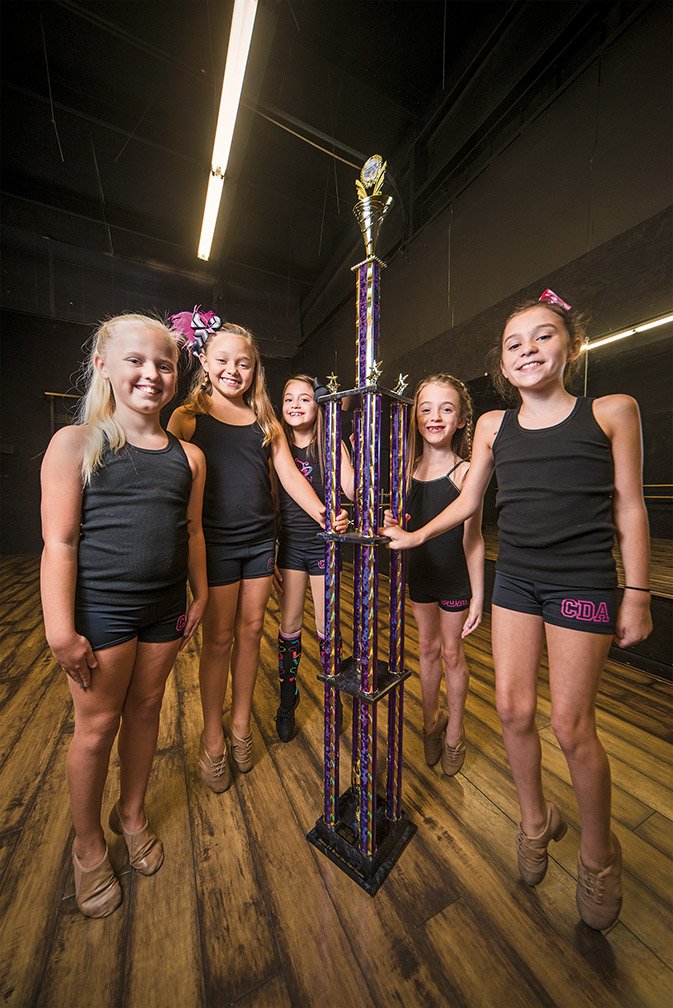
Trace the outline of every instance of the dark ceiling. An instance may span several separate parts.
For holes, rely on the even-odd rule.
[[[153,298],[160,309],[189,307],[181,301],[194,298],[264,329],[264,352],[289,357],[301,339],[301,313],[359,240],[351,210],[357,169],[367,155],[379,151],[390,163],[390,186],[397,185],[396,223],[386,227],[402,243],[437,209],[433,201],[450,173],[460,168],[478,130],[490,129],[552,62],[546,52],[576,46],[598,15],[614,4],[475,2],[318,2],[314,0],[261,0],[212,260],[201,264],[196,254],[232,9],[231,0],[156,0],[152,2],[63,2],[3,2],[3,244],[10,249],[3,278],[4,301],[17,308],[17,289],[42,263],[50,290],[21,295],[34,312],[82,319]],[[497,97],[485,110],[475,107],[472,125],[452,154],[433,161],[432,138],[457,108],[468,82],[506,38],[514,45],[516,35],[535,39],[535,56],[521,52],[520,67],[486,83]],[[99,297],[82,294],[83,286],[97,284]],[[61,280],[53,262],[62,262]]]

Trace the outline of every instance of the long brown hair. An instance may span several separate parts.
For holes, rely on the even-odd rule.
[[[506,403],[521,402],[519,391],[514,388],[502,373],[502,343],[505,330],[510,321],[517,316],[535,307],[544,307],[553,313],[562,321],[568,337],[568,346],[569,356],[574,352],[576,356],[566,362],[564,373],[564,384],[570,382],[578,366],[580,346],[586,337],[584,317],[576,310],[564,308],[560,305],[551,302],[529,299],[514,308],[505,320],[497,342],[491,349],[488,356],[489,371],[494,388]]]
[[[407,471],[407,483],[411,480],[414,470],[423,450],[423,440],[418,429],[417,411],[421,393],[424,388],[432,384],[439,384],[453,389],[458,393],[460,404],[460,417],[464,422],[464,426],[456,430],[452,439],[452,450],[461,458],[467,461],[471,458],[473,418],[473,403],[469,392],[466,386],[462,381],[447,373],[437,373],[424,378],[417,387],[414,397],[412,409],[412,420],[409,431]]]
[[[324,479],[325,462],[324,457],[325,453],[324,436],[324,413],[322,407],[318,404],[316,418],[310,442],[307,448],[307,454],[309,459],[319,464],[321,479]],[[282,405],[288,386],[293,382],[301,382],[307,385],[314,395],[314,379],[306,374],[299,374],[290,378],[284,385],[281,401],[281,423],[289,444],[294,444],[294,429],[285,421],[282,409]]]
[[[255,338],[251,331],[234,323],[224,323],[221,328],[209,335],[203,350],[222,334],[229,334],[242,338],[247,344],[253,360],[253,376],[250,386],[243,396],[243,401],[254,413],[257,421],[263,432],[263,446],[271,443],[279,432],[279,425],[270,400],[266,386],[264,368]],[[192,415],[209,413],[210,396],[204,387],[207,383],[205,370],[199,361],[199,365],[192,380],[188,394],[183,406],[184,410]]]

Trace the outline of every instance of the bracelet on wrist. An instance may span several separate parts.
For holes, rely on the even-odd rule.
[[[651,589],[647,588],[632,586],[624,585],[622,590],[634,590],[647,593],[651,593]]]

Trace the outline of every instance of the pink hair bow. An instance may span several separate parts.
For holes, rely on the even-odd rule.
[[[173,330],[183,336],[185,341],[185,347],[197,356],[202,349],[209,335],[219,330],[222,325],[221,319],[213,311],[202,311],[200,305],[195,305],[192,312],[186,311],[169,316]]]
[[[556,305],[567,311],[571,310],[572,306],[561,298],[550,289],[545,289],[539,298],[539,302],[544,302]]]

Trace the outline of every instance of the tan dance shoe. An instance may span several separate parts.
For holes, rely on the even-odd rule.
[[[516,841],[518,866],[521,877],[529,886],[535,886],[543,880],[548,868],[548,856],[547,847],[551,840],[558,841],[564,836],[567,830],[567,823],[555,805],[547,802],[547,811],[545,827],[538,836],[530,837],[525,834],[520,825],[517,834]]]
[[[136,871],[145,876],[150,876],[157,872],[163,863],[164,857],[163,843],[150,829],[146,819],[144,826],[139,831],[131,833],[124,830],[118,808],[118,803],[112,808],[109,818],[109,825],[114,833],[124,837],[128,851],[130,864]]]
[[[82,865],[75,852],[73,843],[72,856],[74,873],[76,904],[82,915],[93,918],[100,918],[108,916],[118,908],[123,898],[122,889],[112,867],[107,846],[102,860],[96,865],[89,867]]]

